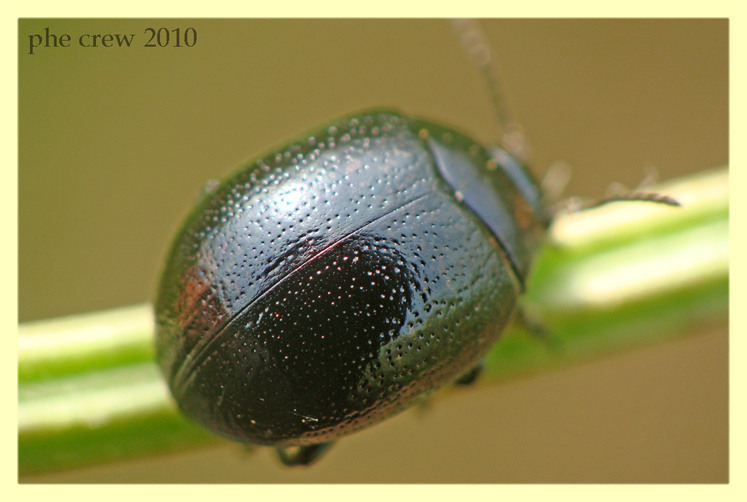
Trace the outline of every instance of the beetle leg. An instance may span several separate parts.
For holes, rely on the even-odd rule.
[[[321,457],[329,448],[334,442],[330,441],[313,445],[294,447],[276,447],[277,454],[282,463],[288,466],[309,466]]]
[[[463,386],[469,386],[475,383],[475,382],[483,371],[485,364],[483,360],[474,367],[466,373],[461,376],[454,381],[454,385]]]
[[[549,350],[554,351],[560,350],[562,347],[562,343],[559,338],[546,329],[541,321],[538,320],[536,315],[533,315],[524,308],[520,307],[518,310],[515,323],[522,327],[534,337],[541,341]]]

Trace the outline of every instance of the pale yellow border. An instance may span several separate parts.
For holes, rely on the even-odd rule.
[[[2,149],[5,181],[2,186],[3,235],[7,236],[3,245],[4,285],[0,302],[5,315],[2,342],[3,370],[2,461],[0,491],[4,500],[180,500],[386,500],[574,500],[747,500],[747,412],[747,353],[745,312],[747,276],[745,264],[747,224],[747,159],[745,155],[747,67],[747,3],[743,0],[712,0],[705,2],[649,0],[601,1],[555,0],[428,2],[379,1],[375,2],[325,1],[225,2],[220,1],[200,2],[133,1],[117,3],[81,1],[4,1],[0,10],[0,52],[6,77],[2,79]],[[293,16],[336,17],[376,16],[423,17],[730,17],[730,179],[735,197],[731,197],[731,303],[739,308],[731,309],[730,348],[730,483],[726,485],[524,485],[426,485],[258,486],[214,485],[196,486],[122,485],[113,490],[111,485],[76,486],[21,485],[17,481],[17,396],[16,345],[17,307],[17,195],[17,41],[18,17],[287,17],[291,12]]]

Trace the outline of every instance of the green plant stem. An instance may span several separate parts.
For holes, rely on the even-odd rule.
[[[509,329],[488,355],[482,386],[615,352],[693,333],[699,327],[728,322],[728,172],[725,168],[670,182],[655,189],[681,201],[681,208],[645,203],[613,203],[555,219],[521,304],[529,319],[544,326],[544,334],[531,333],[520,324]],[[219,439],[188,422],[176,409],[154,362],[152,310],[147,304],[113,311],[31,323],[19,327],[19,472],[22,476],[189,448]]]

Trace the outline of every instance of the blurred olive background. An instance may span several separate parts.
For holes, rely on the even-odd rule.
[[[385,106],[452,125],[485,143],[497,139],[490,102],[482,80],[445,20],[33,20],[19,21],[19,155],[19,322],[150,301],[170,239],[209,178],[221,178],[244,162],[307,129],[362,108]],[[86,482],[722,482],[728,481],[728,348],[725,328],[581,366],[462,395],[435,403],[424,414],[413,410],[341,442],[314,468],[299,471],[281,468],[266,448],[249,454],[229,443],[206,450],[32,478],[25,481]],[[553,161],[567,160],[574,172],[566,194],[597,198],[614,181],[632,187],[642,180],[647,166],[655,166],[663,180],[728,163],[728,22],[724,20],[483,20],[481,24],[505,75],[511,104],[533,150],[533,170],[539,178]],[[147,28],[190,29],[198,31],[195,47],[144,48]],[[76,44],[82,34],[136,34],[131,48],[82,48]],[[28,36],[45,31],[72,36],[70,48],[39,48],[30,56]]]

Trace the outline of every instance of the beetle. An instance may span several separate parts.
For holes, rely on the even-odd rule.
[[[502,150],[500,158],[454,130],[389,111],[378,110],[344,118],[253,162],[221,184],[194,209],[175,241],[165,269],[157,299],[158,357],[178,404],[189,417],[229,438],[271,445],[305,445],[328,442],[401,411],[416,399],[472,369],[494,342],[512,316],[543,229],[537,187],[524,169]]]
[[[514,316],[535,254],[550,220],[539,186],[522,160],[521,148],[483,146],[455,129],[393,110],[377,109],[348,115],[295,139],[246,164],[206,194],[187,217],[167,257],[156,298],[157,358],[176,401],[187,417],[234,441],[276,446],[281,460],[288,465],[308,465],[317,459],[333,441],[401,412],[418,399],[451,382],[468,381],[476,372],[484,355]],[[493,84],[495,107],[500,110],[501,91]],[[473,39],[471,48],[485,46]],[[467,26],[462,35],[475,34]]]

